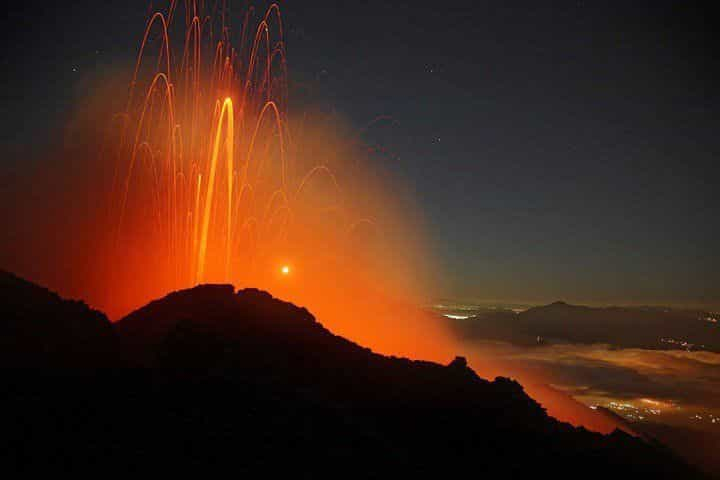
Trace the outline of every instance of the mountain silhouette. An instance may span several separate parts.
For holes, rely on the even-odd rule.
[[[0,405],[2,429],[1,462],[7,470],[99,473],[234,474],[258,478],[434,478],[495,475],[513,479],[545,474],[557,478],[635,477],[700,479],[700,475],[662,447],[618,431],[606,436],[556,421],[514,381],[500,377],[491,382],[478,377],[460,356],[447,365],[380,355],[326,330],[308,311],[253,288],[236,291],[230,285],[205,285],[169,294],[110,325],[103,315],[77,302],[68,302],[47,291],[8,274],[0,274],[2,325],[6,345],[18,341],[3,367],[5,388]],[[47,353],[32,342],[51,346]]]
[[[462,337],[500,340],[523,345],[537,344],[539,338],[545,340],[584,344],[603,343],[625,348],[664,349],[686,348],[720,352],[720,329],[716,324],[706,320],[710,313],[702,311],[653,307],[594,307],[573,305],[560,301],[548,305],[534,307],[519,313],[508,310],[491,310],[479,312],[477,316],[451,322]]]

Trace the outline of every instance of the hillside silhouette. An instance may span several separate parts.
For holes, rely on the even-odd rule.
[[[380,355],[328,331],[306,310],[251,288],[236,292],[230,285],[207,285],[168,294],[111,325],[103,315],[78,302],[68,302],[46,290],[0,272],[0,305],[3,346],[15,345],[2,355],[6,388],[1,398],[2,464],[12,470],[111,473],[187,473],[248,475],[252,478],[443,478],[464,475],[518,478],[548,474],[555,478],[643,477],[652,478],[702,478],[664,448],[618,431],[606,436],[555,421],[513,381],[502,377],[489,382],[477,376],[460,356],[446,365]]]
[[[0,271],[0,359],[0,367],[68,367],[85,369],[110,366],[117,360],[117,354],[113,327],[104,314],[91,309],[84,302],[65,300],[52,292],[8,273]]]

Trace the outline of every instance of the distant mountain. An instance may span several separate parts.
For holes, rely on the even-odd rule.
[[[698,311],[645,307],[612,307],[600,308],[572,305],[562,302],[556,302],[550,305],[531,308],[520,313],[505,311],[483,312],[476,316],[466,319],[456,319],[451,322],[459,334],[466,338],[480,338],[506,341],[517,344],[530,345],[540,342],[557,341],[582,344],[603,343],[625,348],[706,350],[720,353],[720,324],[712,322],[710,313]]]
[[[251,288],[234,293],[232,286],[208,285],[174,293],[147,305],[118,322],[109,333],[106,319],[80,304],[65,302],[26,282],[11,280],[2,282],[2,321],[25,326],[2,327],[4,332],[21,331],[15,358],[26,359],[40,351],[26,340],[49,344],[66,328],[73,332],[53,350],[53,355],[76,358],[75,348],[95,338],[111,352],[121,352],[125,366],[83,372],[68,361],[66,369],[3,370],[4,392],[0,397],[0,461],[4,470],[110,473],[231,474],[253,478],[295,477],[314,478],[453,478],[462,475],[526,478],[547,473],[554,478],[603,477],[700,478],[699,474],[661,447],[617,431],[607,437],[555,421],[513,381],[499,377],[491,382],[479,378],[460,357],[447,365],[382,356],[329,332],[306,310]]]

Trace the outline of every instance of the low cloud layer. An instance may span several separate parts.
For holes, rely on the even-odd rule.
[[[586,403],[609,401],[648,402],[670,406],[675,415],[689,420],[694,412],[714,412],[716,416],[720,408],[720,354],[705,352],[667,351],[636,349],[618,349],[602,344],[588,345],[558,344],[538,347],[524,348],[501,342],[472,342],[472,348],[491,355],[507,369],[507,373],[520,379],[532,377],[540,378]]]

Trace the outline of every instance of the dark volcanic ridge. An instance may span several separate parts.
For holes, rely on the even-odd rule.
[[[327,330],[306,310],[255,289],[235,291],[230,285],[206,285],[173,293],[142,308],[113,325],[103,315],[78,302],[70,302],[7,273],[0,273],[0,331],[6,387],[0,405],[2,429],[1,464],[17,470],[114,471],[214,472],[231,471],[266,478],[280,473],[307,478],[388,478],[392,476],[426,478],[465,474],[502,474],[504,478],[524,477],[544,471],[561,478],[647,475],[651,478],[699,478],[699,474],[661,447],[618,431],[606,436],[554,420],[513,381],[500,377],[491,382],[478,377],[460,357],[446,365],[379,355]]]

